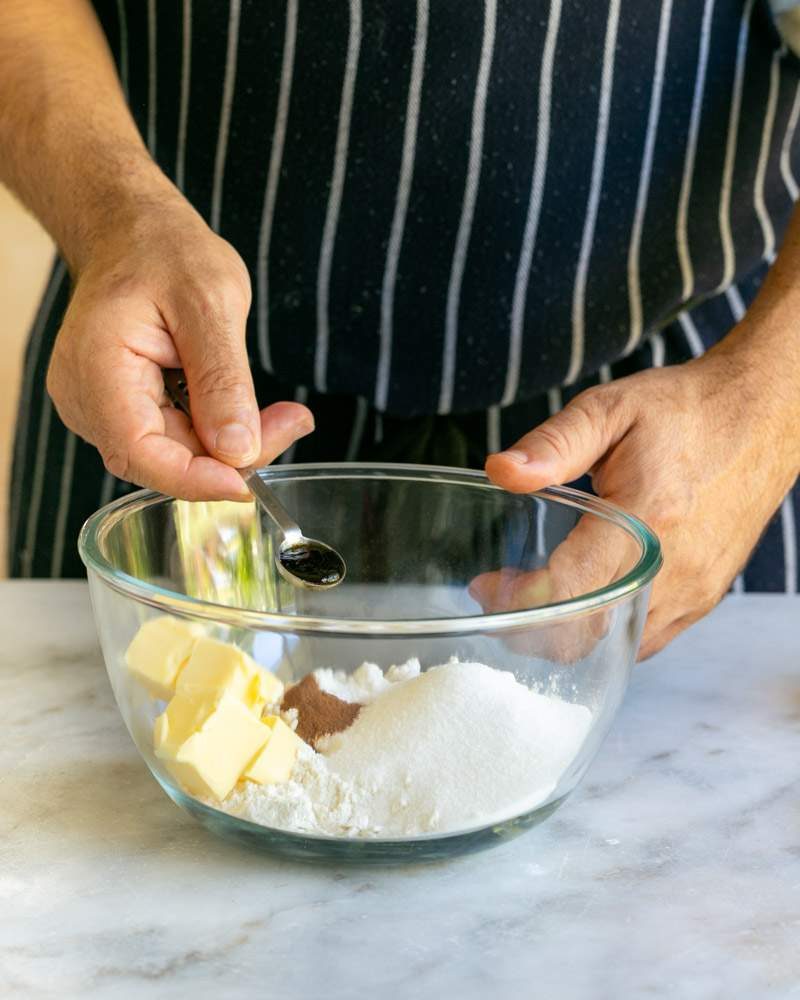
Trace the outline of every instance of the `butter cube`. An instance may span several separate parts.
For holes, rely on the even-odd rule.
[[[189,794],[223,800],[230,793],[244,770],[270,737],[270,730],[239,699],[226,692],[218,699],[197,697],[178,692],[164,713],[156,721],[154,733],[157,757],[164,760],[169,771]]]
[[[271,674],[261,669],[245,652],[234,645],[204,636],[195,643],[188,661],[179,676],[176,691],[187,695],[220,697],[224,692],[238,699],[250,709],[256,716],[260,716],[265,705],[279,700],[282,696],[283,687],[280,681]]]
[[[284,685],[274,674],[256,665],[258,671],[260,698],[263,704],[268,706],[277,705],[282,701],[284,690]]]
[[[169,701],[164,712],[156,718],[154,725],[154,748],[158,757],[174,758],[189,736],[200,729],[216,708],[218,700],[214,695],[205,697],[178,693]]]
[[[278,716],[270,716],[263,720],[264,725],[270,732],[266,744],[243,773],[242,777],[260,784],[282,783],[288,780],[292,772],[299,748],[305,744]]]
[[[146,621],[135,635],[126,652],[126,662],[130,671],[146,688],[153,697],[166,700],[174,693],[177,676],[189,658],[194,644],[204,632],[199,625],[185,622],[170,616],[163,616]]]

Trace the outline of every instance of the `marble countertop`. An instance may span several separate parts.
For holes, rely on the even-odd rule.
[[[396,869],[303,867],[216,840],[170,803],[140,761],[117,713],[97,648],[85,585],[77,583],[0,583],[0,997],[287,998],[523,998],[755,998],[800,995],[800,597],[730,597],[714,614],[637,672],[619,719],[582,786],[546,824],[495,850],[438,865]]]

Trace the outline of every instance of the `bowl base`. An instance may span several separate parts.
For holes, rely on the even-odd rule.
[[[318,837],[264,826],[230,815],[206,805],[174,789],[162,784],[169,797],[211,832],[222,838],[271,855],[307,863],[374,864],[386,866],[436,862],[496,847],[518,836],[547,819],[566,799],[567,795],[518,817],[488,827],[466,832],[399,840]]]

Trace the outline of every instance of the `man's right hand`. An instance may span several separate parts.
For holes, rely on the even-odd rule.
[[[97,446],[109,471],[125,479],[186,499],[246,499],[249,495],[234,467],[270,461],[314,427],[310,411],[296,403],[277,403],[259,415],[245,348],[245,323],[251,300],[248,272],[235,250],[215,234],[151,159],[127,106],[108,45],[90,0],[2,0],[0,7],[0,177],[33,212],[54,239],[75,278],[74,293],[52,354],[46,385],[63,422],[77,434]],[[193,423],[166,402],[161,367],[184,367],[192,399]]]
[[[74,293],[53,350],[46,386],[65,425],[99,449],[107,469],[117,477],[185,499],[249,499],[236,467],[268,463],[315,426],[309,409],[292,401],[273,404],[259,414],[245,346],[245,325],[251,298],[249,275],[240,257],[229,244],[214,234],[189,204],[173,189],[124,219],[115,220],[108,233],[96,241],[78,275]],[[184,367],[192,401],[192,422],[167,402],[160,368]]]

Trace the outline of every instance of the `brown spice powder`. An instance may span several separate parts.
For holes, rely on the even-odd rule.
[[[285,692],[281,706],[283,710],[294,708],[298,713],[297,735],[312,746],[323,736],[343,731],[349,727],[358,715],[361,705],[344,701],[322,690],[313,675],[309,674]]]

